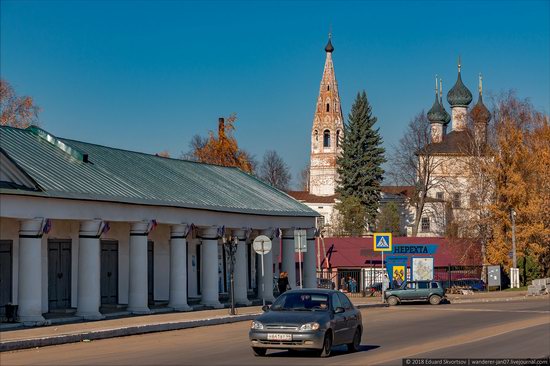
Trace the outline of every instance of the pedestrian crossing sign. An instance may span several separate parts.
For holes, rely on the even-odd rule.
[[[374,246],[374,251],[392,251],[392,234],[390,233],[375,233],[374,236],[373,240]]]

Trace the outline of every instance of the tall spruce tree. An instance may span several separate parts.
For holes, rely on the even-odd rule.
[[[367,218],[369,225],[374,225],[378,211],[381,187],[384,171],[381,166],[386,160],[384,156],[385,149],[381,147],[382,141],[378,128],[373,128],[378,119],[372,115],[372,110],[365,91],[358,93],[348,117],[348,121],[344,126],[344,136],[341,142],[342,153],[337,160],[338,181],[337,190],[342,200],[351,196],[357,197],[365,208]]]

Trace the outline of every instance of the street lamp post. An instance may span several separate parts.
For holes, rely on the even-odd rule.
[[[223,239],[224,247],[226,254],[229,258],[230,282],[230,296],[231,306],[230,315],[236,315],[235,307],[234,288],[234,279],[235,255],[237,250],[238,240],[238,236],[230,236],[226,239],[224,236]]]
[[[515,219],[516,213],[515,211],[512,207],[510,212],[512,227],[512,267],[513,267],[511,272],[512,282],[512,288],[516,287],[519,288],[519,271],[517,267],[516,245],[515,236]]]

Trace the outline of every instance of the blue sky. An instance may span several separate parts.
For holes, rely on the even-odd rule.
[[[335,69],[346,119],[356,92],[366,90],[388,152],[396,144],[411,117],[423,109],[429,109],[433,101],[433,80],[436,73],[443,77],[444,93],[455,83],[457,56],[462,56],[464,82],[475,95],[479,71],[484,74],[484,89],[488,94],[515,88],[520,97],[529,97],[536,107],[548,113],[550,108],[550,1],[402,1],[392,2],[358,1],[255,2],[127,1],[3,1],[1,5],[0,74],[21,94],[33,96],[42,109],[40,120],[43,127],[58,136],[151,153],[167,150],[175,157],[188,150],[190,137],[216,129],[217,118],[235,112],[238,116],[236,136],[240,145],[260,159],[267,149],[276,149],[291,167],[294,178],[309,161],[311,125],[323,67],[328,29],[332,25]]]

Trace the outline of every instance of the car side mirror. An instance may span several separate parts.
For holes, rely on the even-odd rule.
[[[337,307],[334,311],[335,314],[344,313],[345,311],[346,310],[342,307]]]
[[[270,309],[270,306],[268,305],[263,305],[262,308],[263,311],[266,312]]]

